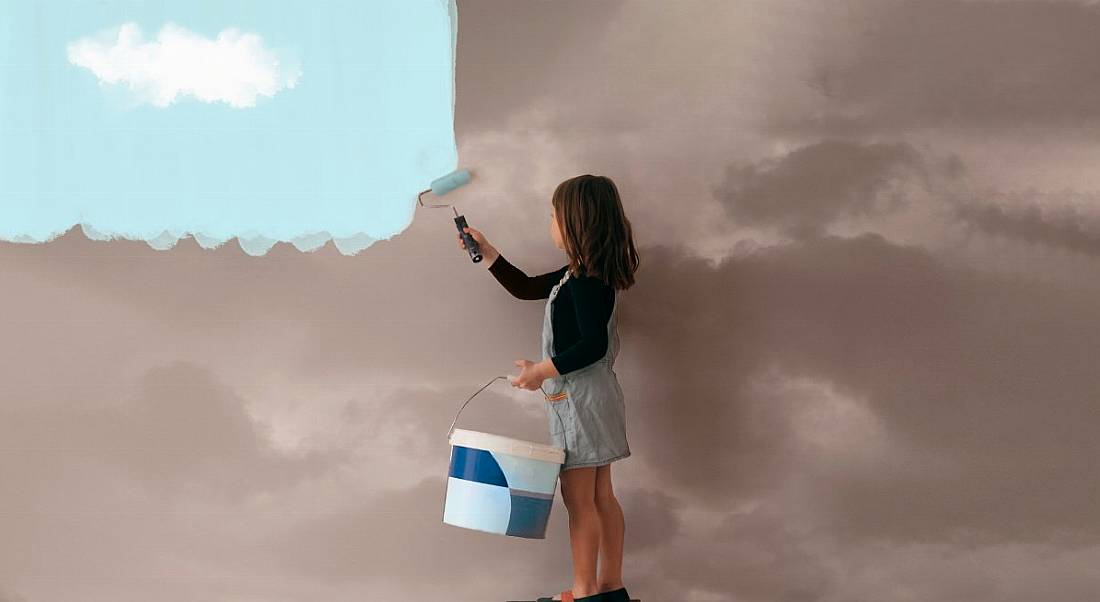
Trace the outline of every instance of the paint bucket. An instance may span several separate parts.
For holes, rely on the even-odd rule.
[[[447,441],[452,445],[443,520],[446,524],[485,532],[534,539],[544,539],[556,489],[559,472],[565,457],[564,449],[496,434],[452,428]]]

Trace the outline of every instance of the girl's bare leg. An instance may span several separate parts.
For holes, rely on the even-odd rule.
[[[622,579],[622,564],[625,529],[625,522],[622,510],[614,494],[611,481],[611,464],[596,467],[595,485],[596,489],[596,507],[601,527],[599,574],[597,581],[599,592],[610,591],[624,587]]]
[[[574,578],[572,589],[574,597],[590,596],[600,592],[596,576],[598,555],[600,544],[601,523],[596,504],[596,467],[583,467],[565,470],[560,473],[562,496],[569,514],[569,522]]]

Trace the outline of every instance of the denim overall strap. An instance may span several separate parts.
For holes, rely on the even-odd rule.
[[[565,274],[552,289],[544,308],[543,326],[541,339],[542,355],[542,360],[548,360],[554,355],[553,342],[552,305],[560,290],[571,274],[566,270]],[[564,393],[564,386],[567,375],[561,375],[546,379],[543,385],[544,396],[550,401],[557,401]]]
[[[567,427],[554,405],[561,402],[566,396],[565,386],[566,374],[545,379],[540,388],[544,395],[544,405],[549,419],[557,421],[563,431]],[[557,296],[562,285],[566,282],[570,275],[567,269],[564,275],[552,289],[544,309],[543,326],[541,339],[542,359],[548,361],[553,356],[552,303]],[[558,439],[555,443],[560,447],[564,447],[564,442]]]

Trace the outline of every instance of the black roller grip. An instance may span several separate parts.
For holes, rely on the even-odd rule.
[[[483,258],[478,244],[474,238],[468,233],[464,231],[464,228],[469,227],[463,214],[454,218],[455,223],[466,248],[470,255],[474,263],[480,262]]]

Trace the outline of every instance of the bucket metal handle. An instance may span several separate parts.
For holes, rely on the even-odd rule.
[[[448,433],[448,440],[450,440],[451,435],[452,435],[459,416],[469,402],[481,392],[498,379],[503,379],[507,380],[508,376],[496,376],[484,385],[479,390],[469,397],[459,410],[451,424]],[[543,393],[545,398],[546,394],[540,383],[540,389]]]

